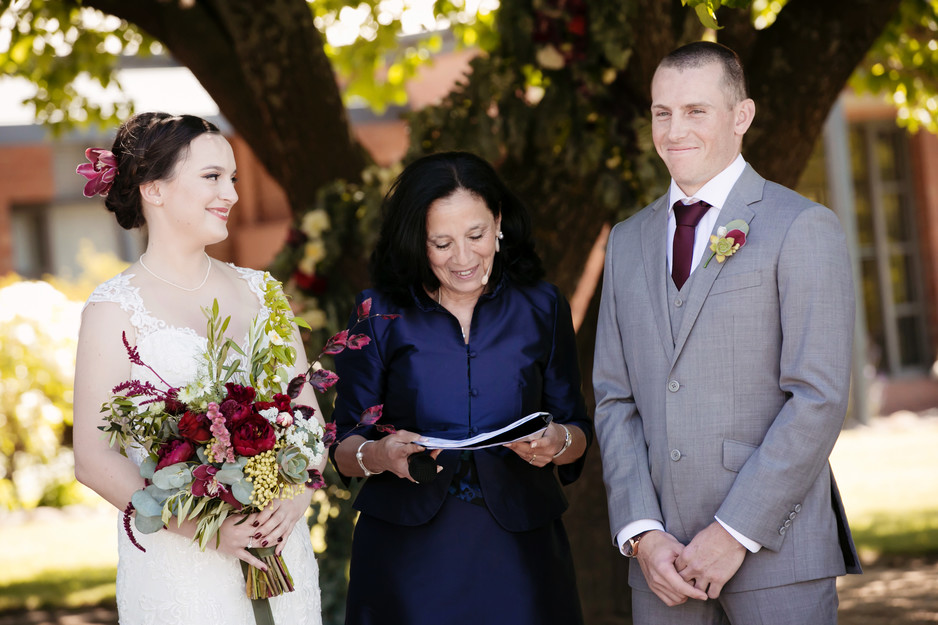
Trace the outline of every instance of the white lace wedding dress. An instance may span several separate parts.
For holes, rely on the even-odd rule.
[[[146,550],[145,554],[133,546],[126,535],[119,515],[119,557],[116,592],[120,623],[124,625],[196,625],[214,623],[229,625],[255,625],[252,607],[245,593],[245,584],[239,560],[208,547],[204,552],[191,540],[165,530],[150,534],[134,533],[137,540]],[[198,355],[206,350],[206,339],[191,329],[170,326],[149,313],[136,287],[130,285],[133,274],[124,274],[101,284],[87,302],[114,302],[130,315],[140,357],[172,386],[182,386],[197,376]],[[318,569],[305,519],[300,519],[287,541],[282,555],[292,576],[295,590],[269,600],[276,625],[318,625],[322,623]],[[262,303],[260,315],[270,314],[263,306],[263,273],[255,270],[236,268]],[[151,381],[159,387],[163,384],[147,369],[133,365],[131,377],[142,381]],[[132,454],[132,459],[139,465],[143,454]]]

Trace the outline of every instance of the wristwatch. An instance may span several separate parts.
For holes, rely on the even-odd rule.
[[[633,537],[628,539],[624,554],[627,558],[635,558],[638,554],[639,544],[642,538],[647,532],[643,532]]]

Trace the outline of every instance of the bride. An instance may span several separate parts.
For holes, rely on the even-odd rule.
[[[238,197],[235,190],[236,166],[232,149],[216,126],[196,116],[141,113],[126,121],[118,131],[111,151],[88,151],[94,164],[78,168],[89,179],[84,195],[106,195],[106,205],[124,229],[147,226],[148,248],[136,263],[95,290],[83,311],[77,358],[74,403],[75,476],[122,512],[144,481],[137,470],[143,454],[129,459],[110,446],[98,427],[105,424],[100,411],[115,385],[127,380],[149,381],[153,376],[146,369],[130,363],[121,339],[122,331],[144,361],[171,385],[181,387],[196,377],[200,355],[206,348],[204,308],[217,299],[222,316],[231,315],[228,337],[245,337],[254,316],[268,314],[263,303],[264,273],[215,261],[205,253],[206,246],[226,239],[229,214]],[[263,563],[247,551],[248,547],[277,546],[294,578],[295,590],[270,600],[275,622],[282,624],[321,624],[318,570],[304,516],[312,491],[288,500],[275,500],[259,514],[228,516],[220,530],[220,543],[212,539],[204,552],[192,540],[196,524],[190,520],[177,527],[175,521],[153,534],[135,533],[146,552],[140,552],[120,529],[116,600],[121,624],[189,624],[214,622],[253,625],[254,619],[239,560],[263,569]],[[296,401],[318,409],[315,396],[308,384]],[[307,364],[297,335],[297,371],[304,371]]]

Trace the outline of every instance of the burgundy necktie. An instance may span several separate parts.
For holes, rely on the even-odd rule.
[[[681,289],[690,274],[694,247],[696,226],[711,206],[705,202],[701,201],[686,205],[678,200],[673,207],[676,223],[672,249],[672,278],[677,288]]]

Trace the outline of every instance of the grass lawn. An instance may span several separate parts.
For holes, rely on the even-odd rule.
[[[113,600],[117,558],[116,536],[117,528],[117,512],[103,505],[100,509],[82,507],[61,511],[44,510],[28,513],[19,523],[10,518],[0,517],[0,611],[18,608],[63,607],[94,605]]]
[[[874,425],[851,429],[842,433],[831,459],[862,559],[868,563],[882,557],[938,554],[938,452],[938,418],[878,419]],[[21,515],[0,514],[0,610],[64,607],[113,603],[116,568],[116,512],[107,506],[60,511],[35,511]]]
[[[881,556],[938,554],[938,453],[934,452],[938,444],[938,417],[919,418],[898,416],[874,421],[873,425],[849,429],[842,433],[831,457],[831,463],[843,497],[846,510],[863,561],[870,562]]]

